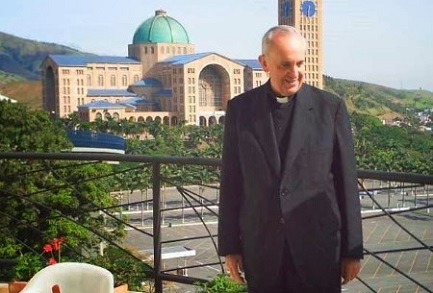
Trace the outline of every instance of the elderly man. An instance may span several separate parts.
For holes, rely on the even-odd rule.
[[[234,280],[244,282],[240,271],[244,270],[249,293],[336,293],[341,291],[341,285],[355,278],[360,270],[360,260],[363,256],[362,229],[352,134],[348,115],[343,99],[304,83],[306,41],[295,28],[288,26],[276,26],[267,31],[262,40],[262,54],[259,58],[264,70],[269,73],[269,81],[264,85],[242,94],[229,101],[227,107],[224,137],[220,208],[219,213],[219,254],[225,257],[227,269]]]

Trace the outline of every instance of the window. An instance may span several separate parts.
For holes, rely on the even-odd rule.
[[[222,106],[223,86],[223,81],[216,68],[212,66],[207,66],[200,72],[198,92],[199,96],[199,106]]]
[[[126,75],[122,75],[122,86],[126,87],[128,85],[127,82],[127,76]]]
[[[104,85],[104,79],[102,74],[101,74],[99,75],[98,76],[98,86],[103,87]]]
[[[134,75],[134,80],[133,78],[134,82],[135,83],[139,81],[139,76],[138,75]]]
[[[112,87],[116,86],[116,77],[114,74],[110,76],[110,84]]]

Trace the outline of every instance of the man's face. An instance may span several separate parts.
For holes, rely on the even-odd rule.
[[[300,89],[305,78],[305,70],[304,66],[305,60],[305,46],[303,41],[299,36],[284,34],[286,33],[279,33],[274,35],[266,53],[266,54],[260,56],[259,59],[265,72],[270,73],[270,81],[272,89],[278,96],[290,96],[296,93]]]

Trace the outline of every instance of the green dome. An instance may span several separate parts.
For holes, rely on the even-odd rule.
[[[157,10],[154,16],[144,21],[137,29],[134,35],[133,40],[133,44],[148,43],[189,43],[189,38],[187,33],[185,29],[178,21],[171,17],[167,16],[166,12],[162,10]]]

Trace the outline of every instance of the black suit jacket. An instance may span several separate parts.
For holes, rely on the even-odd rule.
[[[362,258],[362,230],[352,134],[347,111],[343,99],[305,84],[297,92],[285,162],[281,162],[276,140],[270,106],[266,96],[266,84],[238,96],[228,102],[223,144],[222,173],[219,216],[219,255],[242,254],[247,281],[260,286],[277,275],[281,264],[285,242],[288,246],[295,266],[303,283],[313,292],[339,292],[341,257]]]

